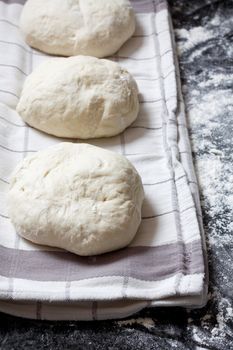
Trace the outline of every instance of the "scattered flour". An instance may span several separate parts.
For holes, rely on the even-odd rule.
[[[210,149],[210,153],[215,154],[213,155],[217,155],[223,157],[224,155],[224,153],[223,152],[216,149]]]
[[[227,77],[226,74],[217,73],[210,77],[206,80],[204,80],[199,83],[199,87],[204,88],[208,88],[209,86],[212,90],[213,87],[218,88],[220,84],[226,84],[228,81],[230,84],[233,78],[233,74],[229,74]]]
[[[215,208],[218,212],[219,208],[217,206],[221,206],[221,202],[218,201],[219,195],[219,194],[216,190],[215,186],[213,186],[213,182],[218,180],[220,177],[222,169],[222,164],[221,160],[217,157],[215,157],[210,155],[205,158],[198,159],[197,164],[199,183],[203,195],[208,198],[211,207]]]
[[[228,300],[224,298],[221,298],[218,305],[218,311],[216,317],[216,322],[214,327],[210,328],[208,325],[208,320],[212,319],[214,315],[207,314],[199,320],[201,321],[201,326],[196,326],[192,324],[188,326],[192,333],[192,337],[197,345],[196,349],[203,346],[209,346],[209,344],[216,344],[216,342],[223,342],[223,337],[227,334],[231,334],[231,330],[227,325],[227,321],[230,320],[233,314],[233,311]],[[206,338],[206,334],[205,332],[206,330],[209,334],[208,338]],[[217,293],[214,293],[215,298]]]
[[[130,326],[134,324],[138,324],[141,325],[146,328],[149,329],[153,328],[155,325],[154,320],[152,318],[144,317],[146,318],[142,318],[138,317],[140,318],[133,318],[125,320],[116,321],[119,326]]]
[[[176,28],[175,33],[178,39],[182,39],[181,43],[178,40],[178,54],[181,55],[186,51],[199,44],[213,37],[214,33],[211,31],[207,31],[205,28],[201,27],[195,27],[189,30],[185,29],[177,29]]]
[[[194,158],[195,167],[200,187],[201,202],[205,220],[205,229],[209,252],[215,252],[211,260],[211,280],[208,306],[204,315],[200,318],[194,317],[192,312],[188,320],[187,327],[196,345],[193,349],[217,349],[217,344],[220,349],[230,349],[233,343],[228,341],[232,338],[232,331],[228,325],[232,325],[233,311],[232,299],[224,295],[226,289],[230,295],[232,288],[232,283],[229,279],[229,275],[215,266],[219,263],[226,268],[232,266],[232,255],[229,251],[233,245],[233,172],[232,133],[230,129],[232,125],[233,108],[232,97],[233,73],[230,67],[233,50],[231,42],[233,15],[216,10],[215,16],[203,27],[198,26],[189,30],[181,29],[175,30],[178,41],[178,49],[181,65],[187,66],[187,71],[182,88],[187,109],[187,119]],[[227,59],[221,63],[220,54]],[[216,284],[215,280],[221,281],[222,285]],[[199,72],[196,68],[200,62]],[[207,57],[203,56],[207,51]]]
[[[202,343],[202,335],[199,335],[199,328],[195,326],[192,326],[192,330],[193,340],[197,343],[201,345]]]

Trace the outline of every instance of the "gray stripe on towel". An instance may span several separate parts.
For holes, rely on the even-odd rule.
[[[185,274],[203,273],[203,260],[200,239],[191,243],[185,245],[181,242],[163,245],[155,247],[129,247],[113,252],[93,257],[81,257],[65,251],[30,251],[13,249],[0,246],[1,265],[0,266],[0,275],[9,277],[42,281],[67,281],[67,268],[70,272],[69,277],[69,281],[76,281],[91,278],[110,276],[125,276],[125,266],[129,265],[129,277],[135,278],[147,281],[152,281],[161,280],[172,276],[182,271],[184,267],[173,262],[177,262],[177,255],[180,251],[180,245],[183,245],[184,257],[185,264],[184,268]],[[13,270],[9,267],[17,254],[17,265]]]
[[[156,12],[156,13],[164,9],[167,9],[167,5],[166,0],[142,0],[144,1],[138,0],[132,0],[130,1],[133,8],[136,13],[147,13]]]

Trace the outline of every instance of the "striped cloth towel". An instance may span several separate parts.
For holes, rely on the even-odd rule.
[[[80,257],[60,249],[35,245],[19,237],[14,230],[7,213],[5,198],[8,190],[10,174],[18,162],[27,155],[62,141],[33,129],[24,124],[15,110],[25,78],[48,56],[28,47],[21,37],[18,26],[24,0],[0,0],[0,311],[23,317],[54,320],[63,319],[84,320],[118,318],[125,317],[146,307],[167,306],[201,307],[206,303],[207,287],[207,277],[206,252],[204,240],[197,182],[194,172],[180,85],[179,73],[174,52],[174,43],[170,19],[166,1],[160,0],[136,0],[132,2],[136,15],[137,24],[135,34],[111,59],[116,61],[131,72],[137,81],[140,93],[140,111],[137,120],[121,135],[106,139],[93,139],[90,143],[125,155],[134,165],[142,177],[145,193],[145,199],[142,211],[142,222],[134,240],[127,248],[100,256]]]

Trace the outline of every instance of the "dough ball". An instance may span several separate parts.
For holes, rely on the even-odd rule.
[[[133,10],[128,0],[32,0],[28,0],[23,8],[20,21],[20,27],[26,41],[29,45],[46,53],[65,56],[82,55],[88,55],[98,57],[104,57],[114,54],[122,45],[126,41],[131,37],[135,30],[135,18]]]
[[[136,83],[134,79],[127,70],[123,69],[116,63],[108,60],[85,56],[77,56],[68,58],[54,58],[43,63],[34,71],[26,79],[17,108],[18,112],[26,123],[49,134],[61,137],[81,138],[82,139],[113,136],[120,133],[136,119],[139,110],[138,91]]]
[[[100,254],[121,248],[129,244],[135,235],[141,220],[141,208],[144,195],[140,177],[134,167],[125,157],[101,148],[85,144],[61,143],[27,157],[18,165],[11,179],[10,188],[8,196],[8,209],[11,220],[17,232],[23,237],[35,243],[63,248],[74,253],[85,256]]]

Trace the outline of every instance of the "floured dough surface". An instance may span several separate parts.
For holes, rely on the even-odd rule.
[[[139,110],[138,91],[135,80],[127,70],[121,67],[116,63],[108,60],[85,56],[76,56],[67,58],[53,58],[43,63],[28,76],[24,84],[20,99],[17,107],[17,111],[24,120],[29,125],[47,133],[61,137],[79,138],[83,139],[92,138],[113,136],[120,133],[136,119]]]
[[[20,27],[26,41],[31,46],[47,53],[64,56],[80,55],[88,55],[98,57],[105,57],[114,54],[122,45],[125,41],[131,37],[135,30],[135,18],[133,10],[128,0],[32,0],[28,0],[23,8],[20,21]]]
[[[35,243],[63,248],[79,255],[95,255],[118,249],[128,245],[135,235],[141,220],[141,208],[144,195],[140,177],[135,169],[125,157],[101,148],[85,144],[61,143],[44,150],[40,151],[31,156],[26,157],[17,167],[11,179],[10,188],[8,196],[8,209],[11,220],[17,232],[23,237]]]

